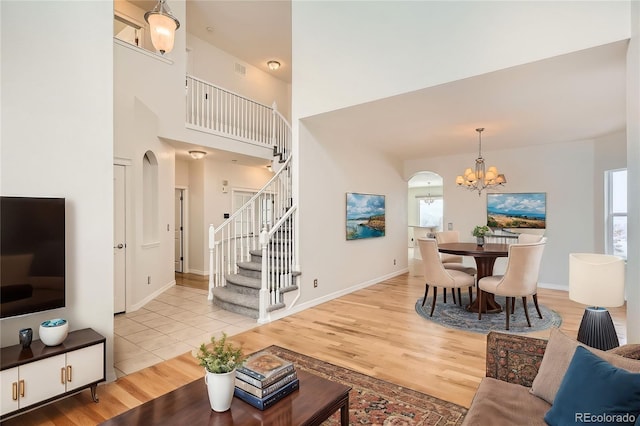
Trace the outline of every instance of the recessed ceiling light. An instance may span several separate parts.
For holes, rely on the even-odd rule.
[[[271,60],[267,62],[269,69],[274,71],[280,68],[281,65],[280,62],[279,62],[275,60]]]
[[[214,27],[210,26],[207,26],[206,29],[208,32],[212,32],[214,31]]]

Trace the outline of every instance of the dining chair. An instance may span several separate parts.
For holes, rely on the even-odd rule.
[[[509,251],[507,267],[504,275],[494,275],[480,279],[478,283],[478,296],[481,307],[482,297],[482,291],[506,297],[505,313],[506,317],[506,330],[509,330],[510,315],[513,311],[512,306],[515,302],[515,297],[522,297],[523,306],[528,325],[531,326],[527,305],[527,296],[532,296],[538,315],[542,318],[537,299],[537,287],[539,272],[543,251],[547,240],[544,238],[537,243],[521,244],[513,244],[509,246]],[[483,317],[480,309],[478,316],[479,320]]]
[[[476,268],[464,265],[462,256],[443,253],[440,253],[440,258],[445,269],[456,270],[475,276],[477,272]],[[454,243],[459,242],[459,231],[440,231],[435,233],[435,237],[437,244],[450,243]],[[461,292],[459,287],[458,290],[458,298],[461,299]],[[453,297],[455,302],[455,290],[452,288]],[[446,291],[443,298],[445,304],[446,302]]]
[[[433,297],[430,315],[432,317],[435,307],[438,287],[443,287],[445,295],[447,289],[458,289],[468,287],[470,300],[472,295],[471,288],[475,285],[475,280],[473,276],[458,270],[445,269],[439,255],[437,247],[437,243],[435,239],[418,239],[419,248],[421,253],[424,268],[425,286],[425,292],[422,304],[424,307],[428,295],[429,287],[433,286]],[[462,305],[461,297],[458,297],[460,306]]]

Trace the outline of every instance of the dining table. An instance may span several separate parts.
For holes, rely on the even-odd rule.
[[[475,260],[477,272],[476,291],[480,291],[477,284],[482,278],[492,275],[495,262],[498,257],[508,257],[509,244],[484,243],[481,247],[475,243],[467,242],[456,242],[454,243],[442,243],[438,245],[439,252],[449,254],[464,256],[472,256]],[[482,307],[477,296],[466,308],[470,312],[497,313],[502,312],[502,306],[495,301],[494,294],[483,291],[482,298]]]

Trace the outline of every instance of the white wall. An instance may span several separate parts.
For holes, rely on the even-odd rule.
[[[632,37],[629,45],[627,65],[627,151],[628,185],[628,258],[633,260],[627,263],[627,340],[631,343],[640,343],[640,260],[640,209],[640,148],[640,123],[638,119],[640,112],[640,2],[631,2],[631,19]]]
[[[399,177],[397,165],[369,153],[366,146],[331,146],[331,140],[320,140],[314,134],[330,134],[330,129],[314,130],[306,124],[319,122],[314,115],[346,107],[623,39],[629,36],[629,3],[623,2],[293,2],[292,9],[293,96],[292,101],[293,126],[298,157],[294,165],[299,174],[294,186],[300,205],[300,227],[303,300],[321,298],[359,283],[373,282],[397,270],[389,266],[389,258],[406,259],[407,219],[406,179],[418,170],[431,170],[445,177],[444,197],[454,197],[445,211],[445,223],[452,222],[461,232],[485,221],[485,200],[453,188],[454,177],[475,159],[464,156],[409,162]],[[569,198],[588,210],[584,226],[589,232],[574,232],[575,238],[547,251],[545,257],[550,273],[545,270],[541,280],[556,283],[566,282],[567,269],[564,258],[571,250],[595,246],[592,181],[591,174],[587,174],[589,183],[569,172],[586,163],[593,170],[594,149],[592,144],[524,150],[518,160],[510,153],[487,153],[487,158],[504,170],[510,182],[509,191],[547,191],[550,209]],[[346,190],[388,194],[387,211],[388,238],[348,245],[340,239],[344,220],[339,213]],[[549,216],[549,238],[560,240],[561,231],[576,218],[566,210],[554,211]],[[523,184],[532,180],[519,167],[524,162],[544,165],[554,172],[545,179],[554,181]],[[319,289],[309,288],[309,282],[320,277]],[[477,216],[462,214],[466,210],[478,211]],[[547,189],[560,181],[567,185]],[[393,230],[401,223],[397,238]],[[583,211],[573,211],[582,218]],[[329,289],[322,285],[328,279]],[[297,120],[308,117],[304,124]]]
[[[112,4],[108,2],[37,2],[1,1],[2,63],[1,194],[7,195],[66,197],[66,307],[58,310],[6,319],[0,321],[2,346],[18,344],[18,329],[31,326],[37,335],[39,323],[49,318],[64,317],[69,321],[71,329],[93,328],[107,338],[107,375],[114,379],[112,350],[113,344],[113,90]]]
[[[497,166],[507,176],[508,184],[498,192],[545,192],[547,200],[547,227],[545,231],[548,241],[543,258],[540,275],[540,285],[550,285],[568,289],[568,255],[573,252],[604,252],[602,235],[604,228],[602,212],[604,208],[602,193],[604,189],[604,169],[626,167],[625,134],[619,133],[597,141],[585,141],[560,144],[556,143],[518,149],[483,152],[486,161]],[[417,171],[428,170],[441,174],[444,181],[444,223],[453,223],[454,229],[460,230],[461,241],[473,241],[471,231],[475,225],[486,223],[486,196],[484,191],[480,197],[476,193],[457,187],[454,178],[475,161],[473,154],[452,156],[411,160],[405,163],[405,176],[410,177]],[[504,267],[504,260],[500,258],[496,265],[496,273]],[[605,150],[609,152],[607,161],[597,158]]]
[[[304,117],[420,89],[623,39],[629,36],[629,2],[490,2],[486,1],[422,2],[309,2],[292,2],[294,117]]]
[[[224,221],[223,213],[232,213],[232,198],[234,190],[240,190],[257,192],[274,175],[265,168],[241,165],[230,162],[218,161],[211,157],[200,160],[176,160],[176,186],[184,186],[189,188],[189,225],[188,229],[189,253],[186,272],[203,275],[207,275],[209,271],[208,231],[209,223],[218,226]],[[222,193],[222,180],[228,181],[228,193]]]
[[[299,152],[301,167],[299,204],[300,210],[301,294],[299,303],[303,304],[315,299],[330,298],[362,286],[372,284],[374,279],[392,276],[407,270],[407,185],[399,171],[399,165],[393,165],[386,159],[376,154],[347,145],[334,145],[331,140],[318,140],[311,131],[301,123]],[[384,195],[386,207],[386,236],[378,238],[346,241],[346,192],[357,192]],[[318,288],[313,288],[313,279],[318,279]]]
[[[278,111],[290,121],[290,85],[210,44],[195,36],[187,34],[188,62],[188,73],[195,77],[215,84],[235,93],[249,98],[268,106],[272,106],[273,102],[277,103]],[[235,71],[235,64],[241,64],[247,70],[244,76]]]

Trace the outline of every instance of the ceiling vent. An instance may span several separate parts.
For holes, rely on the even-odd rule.
[[[236,73],[241,75],[244,76],[246,75],[246,67],[238,63],[235,63],[235,71]]]

